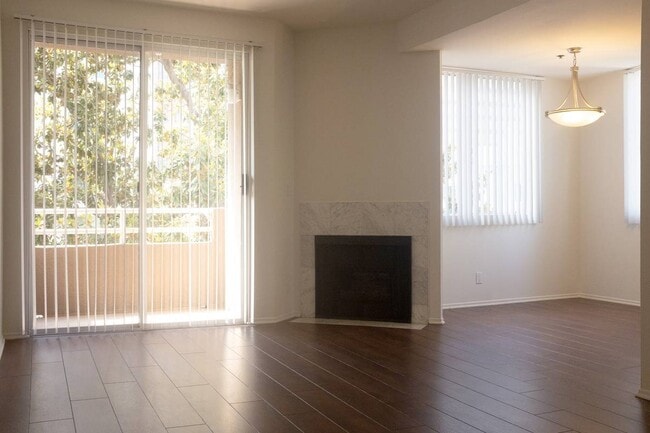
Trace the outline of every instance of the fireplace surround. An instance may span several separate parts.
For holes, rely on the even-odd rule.
[[[315,235],[382,236],[411,236],[411,324],[427,324],[429,316],[428,300],[429,244],[429,205],[425,202],[311,202],[299,204],[300,256],[300,269],[299,294],[300,316],[306,318],[316,317],[315,300]]]

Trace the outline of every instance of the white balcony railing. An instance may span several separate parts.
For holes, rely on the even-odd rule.
[[[147,226],[146,262],[140,266],[139,245],[138,208],[76,209],[41,209],[34,210],[36,244],[34,250],[34,281],[36,314],[48,318],[72,317],[79,320],[97,305],[99,311],[125,317],[138,309],[139,274],[146,274],[147,310],[151,313],[176,313],[188,311],[220,311],[225,308],[226,266],[226,246],[225,213],[223,208],[156,208],[147,210]]]
[[[35,208],[34,213],[35,222],[34,231],[37,246],[49,245],[64,246],[80,246],[88,244],[87,238],[102,236],[105,241],[90,244],[117,244],[136,243],[140,229],[138,225],[139,217],[139,208]],[[146,212],[147,224],[146,230],[148,242],[159,243],[171,242],[178,243],[212,242],[215,231],[215,218],[223,216],[223,208],[148,208]]]

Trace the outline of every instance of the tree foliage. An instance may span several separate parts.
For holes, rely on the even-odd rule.
[[[34,99],[33,151],[35,228],[117,227],[119,215],[87,210],[114,208],[137,208],[139,204],[140,147],[145,145],[146,164],[147,206],[171,208],[213,208],[225,206],[230,127],[232,107],[228,98],[228,69],[225,64],[167,57],[160,53],[148,53],[141,59],[140,52],[55,46],[41,43],[35,47],[33,67]],[[162,220],[160,214],[151,216],[149,224],[174,226],[206,223],[187,219],[200,217],[177,213]],[[114,237],[96,235],[91,239],[74,239],[71,243],[114,242]],[[48,215],[46,221],[37,211],[41,208],[66,209],[66,215]],[[70,238],[41,237],[41,242],[48,244],[70,242]],[[137,214],[130,214],[126,225],[137,228]],[[141,66],[145,67],[146,81],[141,83]]]

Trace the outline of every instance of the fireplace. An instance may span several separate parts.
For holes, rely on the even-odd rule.
[[[315,236],[315,312],[317,318],[384,321],[410,323],[412,302],[411,271],[411,236]]]

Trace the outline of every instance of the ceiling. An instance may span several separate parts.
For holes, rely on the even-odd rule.
[[[189,5],[213,9],[257,14],[276,19],[297,30],[350,26],[396,21],[413,14],[437,2],[439,0],[138,0],[160,3]]]
[[[584,47],[578,58],[581,76],[595,75],[640,65],[641,27],[641,0],[529,0],[524,4],[420,46],[417,49],[438,49],[442,51],[443,65],[512,72],[543,76],[568,78],[571,60],[565,49],[574,46]],[[297,30],[352,26],[401,20],[443,0],[130,0],[183,5],[251,14],[274,18]],[[557,58],[557,54],[566,54],[562,60]],[[486,0],[473,0],[480,3]]]
[[[568,78],[572,60],[566,51],[567,47],[578,46],[583,47],[583,52],[577,56],[581,76],[594,75],[629,68],[640,64],[641,41],[641,0],[531,0],[526,3],[486,20],[447,35],[420,48],[441,49],[443,65],[513,72],[536,75]],[[564,59],[557,59],[557,54],[565,54]]]

